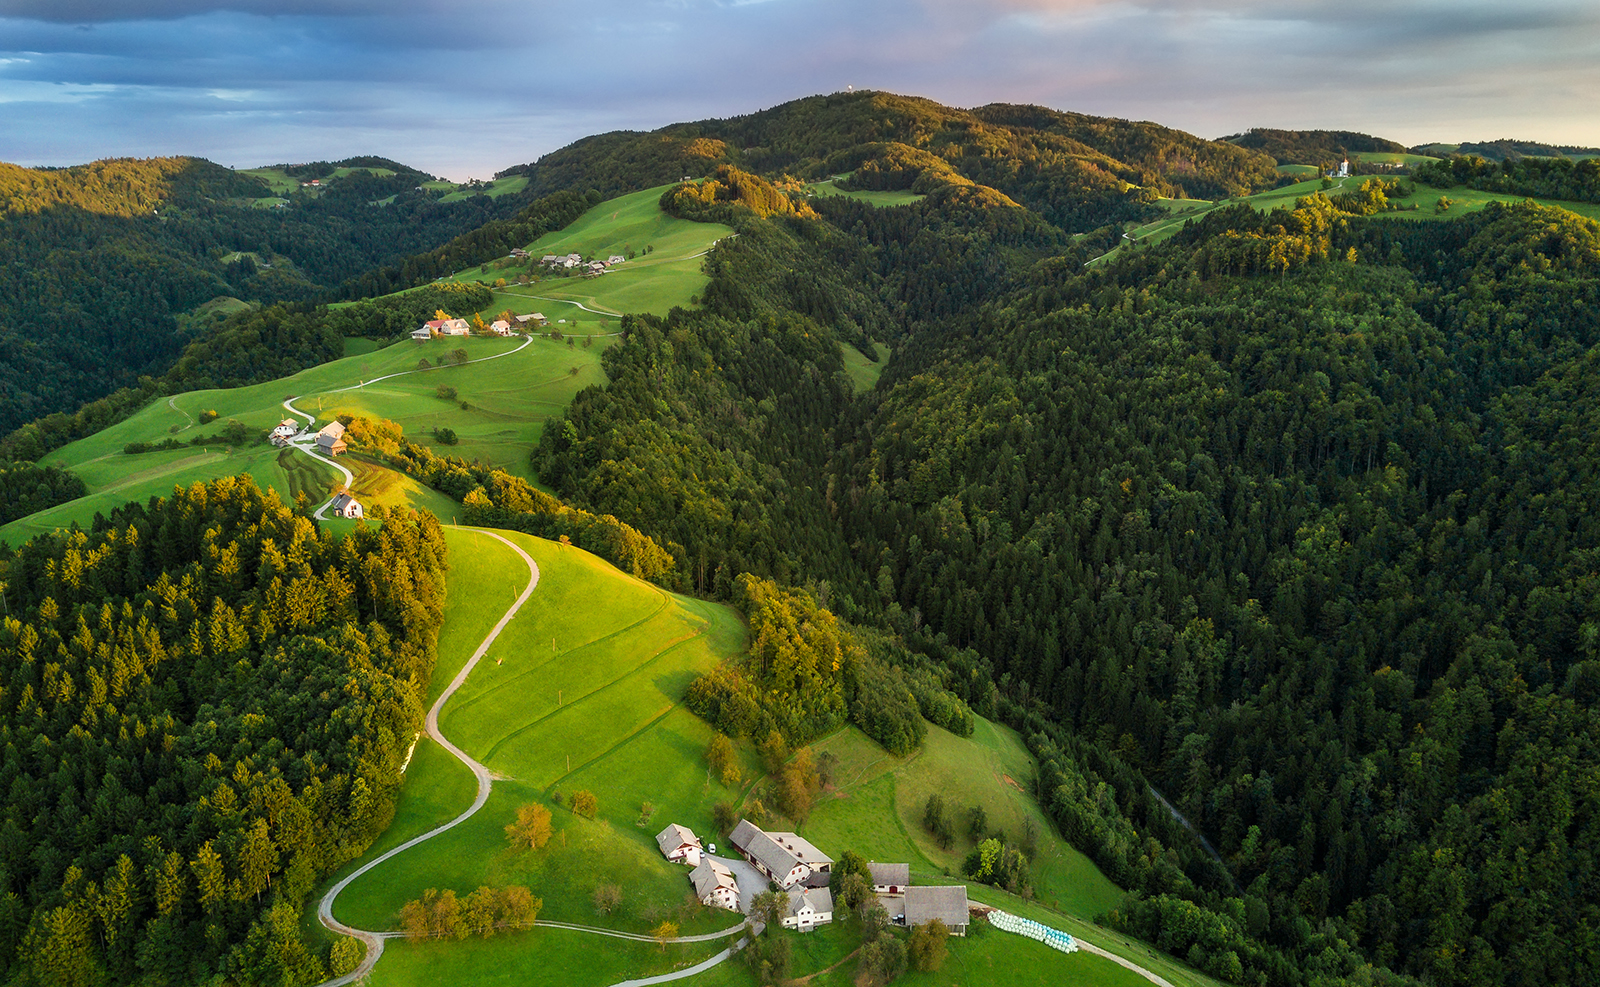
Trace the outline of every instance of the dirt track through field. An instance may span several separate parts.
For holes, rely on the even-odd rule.
[[[383,951],[383,940],[390,936],[348,926],[333,917],[332,908],[337,896],[352,882],[386,860],[457,826],[478,812],[487,801],[491,788],[491,775],[487,768],[472,758],[440,733],[438,726],[438,715],[443,706],[465,682],[472,671],[502,631],[531,596],[539,580],[539,571],[536,563],[523,549],[495,532],[478,529],[463,529],[476,531],[509,546],[527,564],[531,581],[491,630],[427,713],[425,727],[428,735],[468,767],[477,779],[477,794],[470,807],[453,819],[388,851],[354,871],[329,889],[318,906],[318,917],[324,926],[335,932],[358,938],[366,944],[366,955],[356,969],[347,974],[325,982],[321,987],[341,987],[365,977],[375,966]]]

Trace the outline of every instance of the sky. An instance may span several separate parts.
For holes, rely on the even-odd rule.
[[[1584,0],[712,0],[0,0],[0,162],[61,166],[105,157],[189,154],[240,167],[379,154],[458,181],[529,161],[586,135],[744,113],[848,86],[920,95],[957,107],[1009,101],[1156,122],[1212,138],[1255,127],[1353,129],[1413,144],[1511,138],[1600,147],[1600,3]]]

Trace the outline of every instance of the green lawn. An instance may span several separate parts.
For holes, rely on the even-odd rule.
[[[350,887],[335,905],[340,919],[366,928],[392,928],[399,905],[428,887],[452,887],[463,893],[482,884],[528,884],[544,901],[543,918],[643,931],[665,917],[680,922],[686,934],[727,927],[736,917],[703,907],[687,895],[686,869],[662,860],[653,837],[670,820],[708,833],[711,803],[740,796],[709,779],[704,757],[711,730],[676,704],[690,678],[744,647],[746,631],[728,608],[675,596],[623,574],[580,549],[510,533],[539,563],[540,587],[442,713],[441,730],[497,773],[497,780],[485,809],[461,826],[388,862]],[[451,549],[447,612],[432,689],[437,694],[527,581],[525,566],[502,544],[476,532],[451,528],[445,533]],[[454,816],[471,801],[474,783],[464,766],[424,739],[413,755],[393,826],[369,852],[368,857]],[[553,808],[557,833],[549,846],[535,854],[509,851],[503,831],[518,806],[534,800]],[[599,818],[581,819],[555,803],[553,794],[592,790],[599,798]],[[610,916],[596,915],[590,896],[602,881],[623,887],[623,904]],[[535,935],[509,939],[522,944],[507,958],[526,972],[540,964]]]
[[[363,337],[345,337],[343,354],[345,357],[365,355],[377,351],[389,344],[385,341],[376,340]]]
[[[586,348],[539,338],[521,352],[500,359],[414,374],[342,394],[333,392],[383,375],[415,369],[423,353],[436,360],[459,346],[475,359],[516,349],[523,339],[466,339],[424,344],[405,343],[340,359],[280,380],[240,388],[189,392],[154,402],[129,419],[49,454],[42,461],[74,470],[88,484],[90,495],[0,527],[0,538],[15,544],[33,535],[78,523],[87,526],[97,512],[105,513],[128,501],[168,495],[174,487],[247,472],[288,499],[302,489],[325,496],[337,479],[336,472],[297,453],[287,454],[265,443],[237,447],[211,446],[129,455],[121,451],[130,441],[157,442],[219,432],[231,417],[256,430],[268,430],[289,414],[280,404],[288,396],[303,396],[296,406],[326,422],[338,413],[375,414],[399,420],[410,438],[432,445],[432,427],[446,424],[460,434],[460,445],[435,449],[491,462],[524,475],[545,417],[564,406],[580,388],[602,380],[598,356],[608,339]],[[380,503],[407,504],[449,514],[454,502],[400,475],[354,456],[345,460],[357,477],[355,491]],[[456,386],[467,410],[432,396],[440,383]],[[218,421],[202,426],[196,420],[205,409],[218,411]]]

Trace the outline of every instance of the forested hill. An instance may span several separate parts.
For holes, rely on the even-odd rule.
[[[1243,148],[1258,150],[1270,155],[1280,164],[1324,165],[1351,153],[1404,153],[1408,150],[1403,144],[1357,132],[1316,130],[1312,131],[1294,131],[1265,128],[1253,128],[1245,133],[1223,138],[1228,142]]]
[[[312,984],[326,976],[324,964],[300,939],[299,916],[306,896],[324,875],[361,853],[391,820],[407,739],[419,728],[443,610],[445,546],[433,516],[390,516],[336,540],[241,476],[123,508],[94,530],[41,537],[0,559],[9,614],[0,623],[0,860],[0,979],[15,985]]]
[[[415,190],[420,174],[409,170],[385,178],[357,170],[313,196],[292,193],[283,208],[260,208],[271,192],[262,181],[198,158],[103,161],[67,169],[28,169],[0,163],[0,417],[16,424],[77,406],[135,383],[140,375],[160,375],[206,324],[181,316],[216,298],[268,303],[306,300],[330,295],[351,276],[429,249],[523,207],[527,196],[477,197],[445,204],[436,193]]]
[[[1019,725],[1044,766],[1036,791],[1065,834],[1135,893],[1110,920],[1232,983],[1592,984],[1600,833],[1600,631],[1595,424],[1600,416],[1600,225],[1558,209],[1495,206],[1458,222],[1415,224],[1364,219],[1361,196],[1306,198],[1291,212],[1220,209],[1172,239],[1085,270],[1081,246],[1019,206],[945,185],[945,192],[893,210],[835,199],[810,200],[818,216],[747,216],[713,256],[705,310],[629,321],[627,341],[605,354],[610,387],[586,392],[543,433],[540,477],[583,508],[624,518],[670,549],[689,585],[732,596],[742,571],[808,587],[848,621],[885,628],[975,710]],[[836,340],[852,325],[897,338],[895,357],[875,389],[853,398],[842,382]],[[809,684],[761,678],[774,709],[804,708]],[[1152,793],[1153,784],[1220,850],[1225,874]]]
[[[678,124],[648,133],[621,132],[591,137],[502,174],[525,174],[538,192],[594,188],[608,196],[706,174],[724,162],[771,177],[786,173],[811,180],[854,169],[897,146],[932,154],[964,177],[999,190],[1074,232],[1141,215],[1140,206],[1154,195],[1220,198],[1272,186],[1278,179],[1269,156],[1156,125],[1059,112],[1035,106],[992,105],[969,111],[942,106],[927,99],[872,92],[808,97],[745,116]]]

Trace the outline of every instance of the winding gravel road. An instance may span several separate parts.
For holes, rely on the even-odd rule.
[[[453,819],[388,851],[354,871],[329,889],[318,905],[318,916],[323,925],[333,931],[358,938],[366,944],[366,954],[362,962],[350,973],[325,982],[321,987],[338,987],[355,982],[370,973],[383,953],[383,939],[394,936],[355,928],[338,921],[332,914],[333,905],[339,894],[352,882],[386,860],[457,826],[478,812],[486,802],[491,790],[491,775],[487,769],[442,735],[438,726],[438,716],[444,705],[460,687],[502,631],[531,596],[539,580],[539,571],[536,563],[523,549],[495,532],[478,529],[469,529],[495,539],[512,549],[528,566],[531,580],[516,600],[495,625],[427,713],[425,727],[428,735],[468,767],[477,779],[477,794],[470,807]]]

